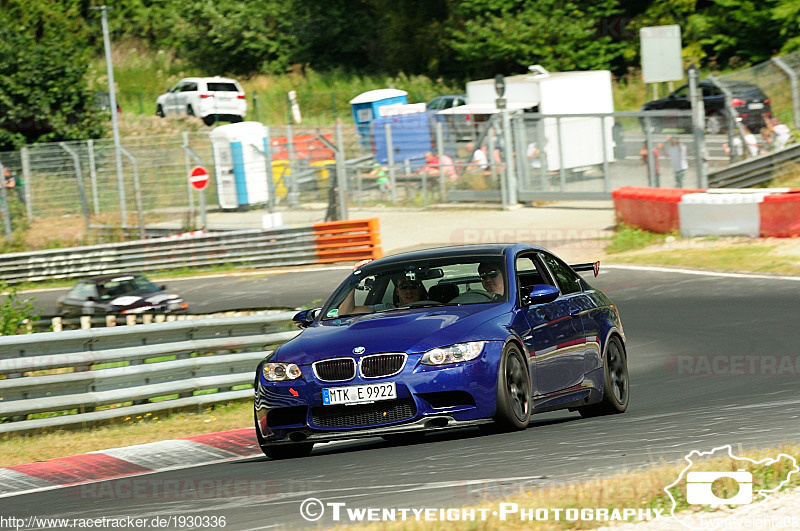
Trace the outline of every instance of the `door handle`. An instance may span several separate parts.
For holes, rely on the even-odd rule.
[[[571,309],[570,312],[570,316],[573,318],[580,318],[581,310],[579,309]]]

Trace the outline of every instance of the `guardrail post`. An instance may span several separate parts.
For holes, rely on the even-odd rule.
[[[94,216],[99,216],[99,202],[97,184],[97,177],[95,156],[94,149],[94,143],[92,139],[88,139],[87,142],[87,150],[89,162],[90,178],[92,192]]]
[[[800,95],[798,87],[798,76],[796,72],[783,61],[782,57],[775,57],[771,60],[780,67],[787,75],[789,77],[792,95],[792,106],[794,125],[795,128],[800,127]]]
[[[141,190],[137,160],[124,146],[118,146],[121,153],[128,157],[132,164],[134,172],[134,191],[136,204],[139,229],[139,237],[144,239],[145,235],[145,229],[143,208]]]
[[[73,159],[79,195],[81,203],[81,207],[85,220],[86,230],[89,231],[90,227],[89,213],[82,178],[81,166],[78,154],[64,142],[59,142],[59,146],[70,155]]]
[[[28,147],[26,146],[20,149],[21,160],[24,185],[23,187],[25,200],[26,211],[29,222],[33,219],[31,186],[32,182],[32,173],[30,167],[30,155]]]
[[[2,215],[6,236],[8,241],[11,242],[13,237],[12,234],[10,210],[8,204],[8,196],[6,187],[4,185],[5,178],[0,176],[0,200],[2,203],[0,213]],[[0,175],[3,175],[4,166],[0,162]]]
[[[439,161],[440,189],[440,200],[445,202],[446,192],[446,180],[445,182],[446,174],[443,161],[443,157],[445,154],[444,150],[443,123],[437,121],[435,127],[435,132],[437,151],[437,156]]]
[[[396,181],[395,168],[394,151],[392,137],[391,124],[387,122],[384,125],[385,136],[386,140],[387,158],[391,188],[391,198],[393,203],[397,203]]]
[[[337,180],[339,204],[339,215],[342,220],[347,220],[349,217],[347,201],[348,199],[348,178],[346,164],[345,146],[344,146],[342,126],[341,121],[337,121],[336,127],[337,143],[337,150],[336,154],[337,166]]]

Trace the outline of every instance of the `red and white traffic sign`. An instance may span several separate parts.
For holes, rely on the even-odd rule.
[[[193,168],[189,176],[189,182],[191,186],[198,190],[204,190],[208,184],[209,180],[209,173],[203,166],[198,166]]]

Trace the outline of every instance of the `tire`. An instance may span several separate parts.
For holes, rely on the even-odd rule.
[[[622,413],[626,411],[629,401],[629,379],[626,352],[618,336],[612,336],[607,347],[605,358],[604,369],[603,398],[599,403],[579,408],[579,413],[584,417],[593,417],[597,416]]]
[[[188,105],[187,108],[186,112],[188,116],[195,116],[194,110],[193,109],[191,105]]]
[[[706,131],[710,134],[719,134],[723,132],[725,128],[725,119],[720,113],[714,113],[707,116],[705,120]]]
[[[156,109],[156,114],[157,116],[162,118],[166,116],[165,115],[162,106],[159,104]]]
[[[209,126],[213,125],[216,121],[216,119],[214,115],[209,115],[205,117],[204,116],[203,121],[205,125]]]
[[[509,430],[518,430],[525,429],[529,422],[531,414],[531,391],[530,378],[524,357],[516,345],[510,342],[504,349],[498,371],[495,423],[500,427]]]
[[[271,459],[276,460],[299,458],[308,457],[311,453],[313,449],[314,443],[293,443],[295,444],[290,444],[271,446],[262,446],[261,448],[263,453]]]
[[[254,410],[254,419],[256,436],[260,447],[265,456],[275,460],[307,457],[313,449],[314,443],[297,443],[291,444],[273,445],[266,443],[262,437],[258,424],[256,415]]]

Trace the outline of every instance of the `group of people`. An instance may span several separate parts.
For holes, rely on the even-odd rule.
[[[371,305],[355,305],[355,290],[351,291],[339,306],[337,314],[342,315],[372,313],[407,306],[416,302],[428,300],[429,296],[425,287],[421,280],[414,278],[408,278],[404,273],[393,278],[394,290],[394,302],[379,303]],[[491,297],[491,301],[502,301],[505,297],[505,287],[501,263],[483,262],[478,265],[478,274],[483,288]]]
[[[765,126],[760,129],[760,139],[751,131],[745,126],[743,138],[737,135],[732,139],[732,146],[727,143],[723,144],[723,149],[726,155],[731,156],[736,160],[744,158],[746,154],[751,157],[769,153],[773,151],[783,149],[792,139],[793,134],[790,128],[786,125],[781,123],[777,117],[765,118]]]
[[[653,160],[654,177],[657,185],[660,185],[660,159],[661,151],[664,150],[670,159],[677,188],[683,188],[684,180],[689,167],[688,158],[688,151],[686,145],[681,143],[677,137],[668,135],[666,148],[662,143],[651,147],[651,152]],[[649,161],[647,145],[644,141],[640,154],[643,164],[648,165]]]

